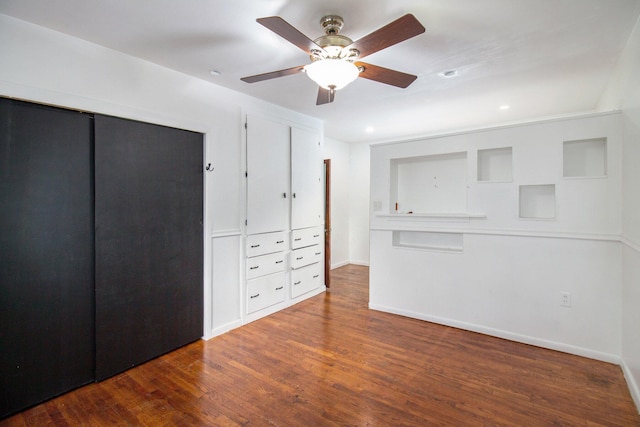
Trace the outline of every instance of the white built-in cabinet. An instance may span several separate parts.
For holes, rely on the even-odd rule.
[[[321,143],[321,136],[318,132],[292,127],[291,132],[291,185],[292,197],[291,226],[293,230],[316,226],[322,223],[324,202],[322,148]]]
[[[276,231],[283,231],[288,229],[288,218],[290,194],[290,128],[284,124],[255,115],[247,116],[246,127],[246,142],[247,146],[246,155],[247,199],[246,231],[247,235]]]
[[[324,187],[321,131],[294,126],[269,118],[251,114],[246,116],[246,209],[244,262],[244,315],[251,320],[273,312],[324,290],[323,250],[324,234]]]

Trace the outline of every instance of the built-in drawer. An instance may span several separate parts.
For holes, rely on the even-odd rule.
[[[247,299],[246,308],[247,314],[254,312],[281,302],[285,301],[285,274],[282,272],[265,276],[247,281]]]
[[[323,226],[318,226],[320,227],[316,227],[301,229],[293,230],[291,233],[291,245],[292,249],[296,249],[318,244],[320,244],[323,240]]]
[[[285,264],[286,252],[279,252],[277,253],[269,254],[246,259],[246,276],[247,280],[266,275],[282,271],[285,269]]]
[[[291,272],[292,287],[291,291],[292,299],[303,294],[316,289],[322,285],[322,271],[323,265],[319,263],[316,263]]]
[[[246,243],[246,257],[253,257],[276,252],[284,251],[288,248],[287,241],[287,232],[275,232],[271,233],[257,234],[247,236]]]
[[[322,249],[320,245],[313,246],[297,249],[291,252],[291,269],[298,269],[305,266],[322,261]]]

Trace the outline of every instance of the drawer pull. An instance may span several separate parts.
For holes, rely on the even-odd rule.
[[[281,290],[285,287],[284,286],[280,286],[280,287],[275,288],[276,291]]]
[[[253,248],[257,248],[260,247],[260,244],[255,244],[257,245],[252,245],[249,247]]]
[[[319,277],[319,273],[318,275],[314,275],[313,277],[314,279]]]
[[[250,270],[254,270],[259,268],[259,266],[254,266],[250,267]]]
[[[280,240],[275,242],[277,243],[275,244],[280,244],[284,243],[284,240]]]
[[[279,260],[274,263],[278,264],[283,263],[283,260]]]
[[[256,293],[258,294],[252,295],[251,294],[250,299],[252,299],[256,298],[260,296],[260,293]]]
[[[294,241],[298,241],[302,240],[302,238],[295,238]]]
[[[299,281],[296,281],[298,282],[294,282],[294,286],[297,285],[301,284],[303,282]]]
[[[296,260],[301,260],[305,257],[300,256],[302,257],[297,257]]]
[[[319,237],[319,234],[316,234],[312,236],[315,238]]]
[[[315,255],[321,255],[321,252],[316,252]]]

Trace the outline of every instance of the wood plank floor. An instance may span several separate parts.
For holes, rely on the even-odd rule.
[[[306,426],[544,425],[577,425],[640,426],[640,419],[618,366],[420,321],[368,310],[368,271],[367,267],[347,266],[333,271],[331,291],[208,341],[199,341],[100,383],[89,385],[1,421],[1,425],[117,425]]]

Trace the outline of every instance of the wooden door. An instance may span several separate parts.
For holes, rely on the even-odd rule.
[[[96,305],[96,378],[100,380],[200,338],[203,332],[203,136],[197,133],[111,117],[97,115],[95,122]]]
[[[91,115],[18,101],[0,98],[0,418],[92,381],[94,361],[93,322],[94,301],[93,284],[93,184],[91,168],[93,124]]]
[[[328,289],[330,286],[331,256],[331,159],[324,159],[325,191],[324,203],[325,211],[325,229],[324,272],[325,284]]]

